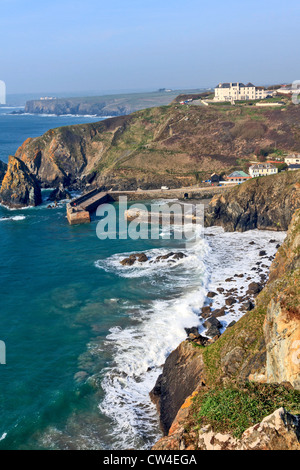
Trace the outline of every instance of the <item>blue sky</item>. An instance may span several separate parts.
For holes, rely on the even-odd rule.
[[[222,0],[207,1],[195,0],[84,0],[43,0],[0,0],[0,79],[5,80],[8,93],[99,91],[156,89],[161,87],[180,88],[195,88],[214,85],[224,81],[251,81],[256,84],[284,82],[300,79],[299,62],[299,35],[300,2],[293,0],[286,2],[275,0],[252,1]]]

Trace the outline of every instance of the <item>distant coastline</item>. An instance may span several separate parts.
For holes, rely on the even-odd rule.
[[[64,115],[97,116],[101,117],[127,115],[133,112],[151,107],[163,106],[168,105],[181,93],[198,93],[205,90],[172,90],[168,91],[160,90],[156,92],[111,95],[65,98],[45,99],[33,100],[27,101],[24,109],[24,113],[35,114],[51,114],[59,116]]]

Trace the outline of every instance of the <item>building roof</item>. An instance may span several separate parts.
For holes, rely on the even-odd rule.
[[[300,164],[290,164],[288,167],[288,169],[300,169]]]
[[[218,84],[215,88],[230,88],[231,86],[235,86],[239,85],[240,88],[247,87],[254,87],[256,86],[251,83],[249,81],[249,83],[245,85],[245,84],[240,82],[237,82],[233,83],[222,83]]]
[[[270,163],[257,163],[259,164],[255,164],[251,166],[250,167],[251,170],[258,169],[272,169],[276,168],[275,166]]]
[[[229,175],[228,178],[239,177],[251,177],[243,171],[235,171]]]

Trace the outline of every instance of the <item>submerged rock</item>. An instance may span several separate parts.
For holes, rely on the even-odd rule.
[[[6,173],[3,179],[0,194],[0,201],[5,205],[12,208],[18,208],[26,206],[36,206],[42,203],[41,191],[36,179],[29,171],[26,165],[20,160],[14,156],[10,156]]]
[[[139,262],[144,262],[148,261],[148,258],[145,253],[136,253],[138,254],[133,254],[131,255],[127,258],[124,259],[119,263],[125,266],[132,266],[136,261]]]
[[[148,256],[144,253],[136,253],[138,254],[133,254],[128,257],[129,258],[125,258],[119,263],[126,266],[131,266],[136,262],[144,262],[148,261]],[[169,253],[165,255],[162,255],[158,256],[154,259],[150,261],[150,263],[155,262],[161,261],[162,260],[166,260],[170,262],[175,262],[175,260],[179,260],[184,258],[188,256],[181,252],[176,253],[172,252]]]

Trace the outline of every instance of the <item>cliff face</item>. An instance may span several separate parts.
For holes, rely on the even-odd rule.
[[[156,404],[160,414],[160,421],[163,432],[167,434],[176,416],[177,412],[187,397],[192,394],[200,383],[204,371],[204,365],[201,352],[195,348],[191,343],[184,342],[173,352],[168,357],[164,366],[163,372],[158,379],[156,385],[151,393],[152,401]]]
[[[294,215],[285,242],[279,250],[270,271],[270,281],[275,287],[276,291],[272,297],[267,309],[267,313],[264,324],[264,334],[267,354],[266,359],[266,382],[279,382],[286,381],[291,383],[296,389],[300,390],[300,209]]]
[[[291,220],[293,213],[300,205],[300,171],[290,171],[271,176],[252,179],[234,188],[226,194],[214,197],[209,206],[205,218],[206,226],[222,225],[226,231],[243,231],[253,229],[286,230]]]
[[[212,344],[202,347],[189,341],[184,342],[169,357],[157,385],[160,396],[156,397],[163,422],[162,427],[168,436],[162,439],[154,446],[154,450],[165,449],[181,450],[186,449],[280,449],[299,448],[300,429],[290,435],[291,427],[280,430],[281,439],[275,440],[277,433],[270,435],[265,425],[267,421],[271,422],[275,417],[266,418],[280,405],[293,412],[300,413],[300,325],[300,208],[292,217],[286,239],[278,251],[271,267],[269,280],[266,286],[257,297],[255,308],[243,316],[235,325],[228,329]],[[173,398],[173,390],[180,390],[191,368],[194,372],[191,382],[196,386],[193,391],[183,385],[180,400],[181,404]],[[247,413],[251,425],[253,407],[263,412],[258,415],[256,425],[246,431]],[[238,423],[242,417],[241,429],[245,431],[236,440],[237,425],[229,421],[232,417]],[[170,419],[165,420],[168,409],[172,410],[172,418],[177,408],[178,412],[170,428]],[[278,411],[276,422],[280,423],[279,415],[285,414],[286,410]],[[222,432],[217,433],[220,422],[223,426]],[[169,371],[168,363],[173,365],[171,375]],[[217,409],[212,405],[216,395]],[[248,381],[256,385],[246,387]],[[263,419],[262,423],[258,427],[259,419]],[[286,426],[288,420],[282,419]],[[292,418],[298,423],[298,418]],[[161,383],[165,384],[163,389]]]
[[[234,168],[246,167],[256,150],[273,148],[276,142],[277,150],[300,152],[299,129],[295,123],[300,122],[300,109],[296,106],[290,106],[283,110],[252,109],[231,107],[226,109],[215,107],[173,105],[146,109],[127,116],[116,117],[97,123],[65,127],[51,130],[42,136],[34,139],[27,139],[15,155],[23,161],[42,184],[54,186],[61,182],[65,185],[92,182],[109,189],[115,183],[121,189],[135,189],[140,186],[144,189],[159,187],[165,184],[171,187],[179,187],[200,182],[212,173],[230,172]]]
[[[0,201],[5,205],[12,208],[17,208],[27,206],[35,206],[40,204],[42,200],[40,188],[35,179],[30,173],[25,164],[16,157],[10,156],[6,173],[3,179],[0,194]]]

